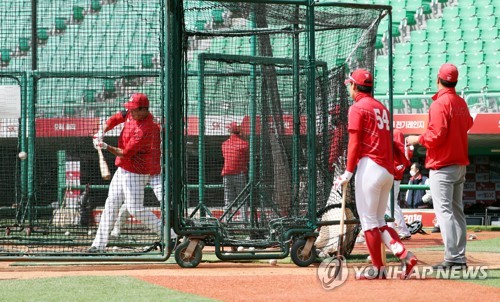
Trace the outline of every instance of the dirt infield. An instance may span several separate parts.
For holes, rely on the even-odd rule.
[[[11,262],[0,262],[0,279],[22,279],[70,276],[131,276],[155,284],[184,292],[225,301],[247,301],[292,300],[317,301],[326,297],[334,299],[343,298],[351,298],[355,301],[364,300],[369,301],[398,300],[407,301],[455,299],[459,297],[466,297],[471,301],[497,301],[500,294],[500,288],[487,287],[460,281],[431,279],[421,280],[392,280],[360,281],[354,280],[352,268],[346,282],[341,286],[329,291],[323,289],[317,275],[317,265],[304,268],[297,267],[293,264],[279,264],[273,267],[264,262],[258,263],[239,263],[229,262],[201,263],[196,269],[183,269],[174,264],[170,265],[154,263],[128,264],[83,264],[71,266],[67,265],[48,264],[26,265],[18,266]],[[430,265],[442,261],[442,250],[420,250],[424,247],[441,245],[440,234],[429,235],[417,235],[409,241],[405,242],[409,248],[415,250],[421,265]],[[487,265],[491,268],[500,268],[499,253],[468,252],[468,265]],[[477,234],[479,240],[500,237],[500,232],[482,232]],[[364,244],[358,244],[355,248],[355,253],[367,253]]]

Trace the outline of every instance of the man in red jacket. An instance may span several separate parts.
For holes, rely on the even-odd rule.
[[[373,75],[366,69],[356,69],[345,82],[349,85],[349,91],[354,103],[349,109],[348,118],[348,128],[349,138],[347,154],[347,163],[345,172],[334,183],[334,189],[339,189],[341,185],[346,185],[352,176],[356,167],[355,184],[356,207],[358,212],[361,225],[364,231],[366,243],[374,269],[371,276],[358,276],[365,279],[385,278],[385,270],[382,258],[381,248],[382,242],[401,260],[402,268],[402,278],[406,279],[410,276],[417,261],[413,253],[406,249],[396,231],[387,225],[384,216],[394,177],[393,151],[390,125],[391,119],[389,111],[382,103],[372,97],[373,85]]]
[[[413,155],[413,151],[405,150],[405,139],[403,133],[398,129],[393,129],[393,139],[394,143],[393,147],[394,165],[394,190],[393,194],[394,208],[394,215],[395,223],[388,223],[388,225],[396,230],[402,240],[411,239],[411,234],[407,226],[401,209],[398,203],[398,197],[400,190],[400,186],[404,173],[405,169],[411,165],[410,159]],[[390,199],[389,200],[386,211],[386,215],[391,216]]]
[[[458,79],[458,70],[453,64],[445,63],[440,67],[437,79],[438,92],[432,97],[434,101],[429,108],[429,124],[425,132],[419,136],[409,136],[406,141],[412,145],[419,144],[427,148],[427,153],[425,163],[426,168],[430,170],[429,176],[430,180],[430,189],[438,223],[440,227],[445,249],[444,262],[434,266],[435,269],[459,269],[466,268],[466,258],[465,254],[466,242],[466,221],[462,205],[463,186],[465,181],[466,167],[469,163],[468,154],[468,130],[473,126],[473,121],[466,103],[464,99],[457,95],[455,89]]]
[[[161,222],[152,212],[145,209],[143,204],[145,187],[150,179],[150,175],[159,174],[160,167],[154,161],[155,155],[152,146],[158,133],[158,127],[149,111],[149,100],[145,94],[136,93],[131,96],[128,103],[123,104],[127,111],[119,112],[108,119],[104,128],[94,135],[94,147],[109,151],[116,156],[115,164],[118,168],[113,177],[110,184],[104,210],[101,216],[96,236],[88,253],[103,253],[108,242],[112,224],[116,220],[119,209],[122,203],[126,205],[128,212],[154,232],[159,234],[161,229]],[[103,141],[104,133],[112,129],[117,125],[123,122],[125,120],[123,129],[120,134],[117,147],[110,146]]]
[[[232,122],[227,128],[230,136],[222,145],[222,154],[224,159],[224,163],[221,175],[223,176],[224,192],[225,210],[229,211],[238,204],[231,205],[242,191],[244,191],[246,184],[246,176],[248,172],[249,154],[249,144],[240,137],[240,127],[236,122]],[[246,214],[246,207],[245,205],[240,208],[240,213],[242,220],[245,220]]]

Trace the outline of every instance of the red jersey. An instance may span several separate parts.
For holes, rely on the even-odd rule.
[[[427,130],[419,137],[419,144],[427,148],[425,163],[426,168],[433,170],[452,165],[469,165],[468,152],[468,130],[473,126],[473,120],[471,116],[467,105],[464,99],[457,95],[454,88],[443,88],[431,98],[434,100],[429,109],[429,122]]]
[[[402,180],[404,173],[405,169],[411,165],[410,160],[406,158],[405,151],[405,139],[403,133],[398,129],[393,129],[393,139],[394,143],[393,147],[394,169],[394,180]]]
[[[368,94],[358,92],[355,98],[355,103],[349,108],[348,121],[349,139],[347,164],[346,171],[353,172],[359,160],[363,157],[367,156],[379,165],[385,168],[389,173],[394,174],[394,166],[392,154],[392,141],[390,129],[390,114],[386,107],[381,103]]]
[[[222,152],[224,159],[224,164],[221,176],[230,175],[245,174],[248,172],[249,152],[249,143],[242,139],[236,134],[231,134],[229,139],[226,140],[222,145]]]
[[[160,158],[161,160],[161,145],[160,128],[153,120],[152,114],[140,121],[134,120],[128,111],[125,111],[117,113],[108,119],[106,123],[108,127],[108,131],[112,129],[118,124],[125,123],[118,140],[118,148],[123,149],[123,158],[117,157],[115,161],[115,165],[133,173],[155,175],[160,173],[161,169]]]

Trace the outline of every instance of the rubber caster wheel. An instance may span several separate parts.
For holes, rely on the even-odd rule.
[[[302,267],[306,267],[312,264],[316,259],[316,253],[315,249],[313,245],[310,251],[307,255],[302,255],[302,252],[306,244],[307,240],[302,239],[298,239],[292,246],[290,254],[292,261],[298,266]]]
[[[195,248],[191,256],[185,255],[185,253],[189,245],[189,242],[190,241],[186,240],[180,244],[179,245],[175,250],[175,258],[176,262],[180,267],[185,268],[194,268],[198,266],[201,261],[202,257],[202,250],[199,244],[196,244]]]

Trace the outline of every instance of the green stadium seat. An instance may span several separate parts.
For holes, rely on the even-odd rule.
[[[474,41],[467,41],[465,45],[465,50],[468,54],[482,52],[484,48],[483,41],[481,40],[476,40]]]
[[[482,29],[481,32],[481,39],[484,41],[488,41],[498,39],[499,35],[499,28],[497,27],[490,27],[492,28]]]
[[[9,49],[0,49],[0,54],[1,58],[0,58],[2,65],[8,64],[11,60],[11,50]]]
[[[448,30],[444,33],[446,41],[449,42],[457,41],[462,40],[463,36],[463,31],[460,29],[457,29],[453,30]]]
[[[62,31],[66,30],[66,18],[64,17],[56,17],[55,22],[55,29],[58,31]]]
[[[205,24],[207,23],[206,20],[196,20],[195,25],[196,30],[197,30],[201,31],[205,29]]]
[[[212,12],[212,19],[214,24],[219,25],[223,24],[224,23],[224,19],[223,16],[224,10],[222,9],[213,9]]]
[[[415,66],[420,66],[427,65],[429,61],[429,55],[427,54],[418,54],[412,56],[411,61],[414,67]]]
[[[484,61],[485,65],[489,66],[493,66],[500,63],[500,53],[485,53],[484,56]]]
[[[458,82],[456,88],[458,90],[464,90],[468,85],[468,81],[467,77],[468,71],[468,66],[464,64],[455,64],[454,62],[450,62],[456,65],[459,73],[459,77]]]
[[[84,7],[80,6],[73,6],[73,15],[72,17],[74,21],[79,22],[80,22],[84,20]]]
[[[459,15],[459,8],[455,6],[448,6],[443,9],[443,18],[446,20],[451,20],[458,17]]]
[[[484,63],[484,53],[482,52],[467,52],[466,57],[466,62],[468,66],[474,66],[479,65]]]
[[[429,45],[429,49],[428,53],[431,54],[439,54],[446,53],[448,49],[448,43],[445,41],[439,41],[435,43],[431,43],[433,44]]]
[[[466,63],[466,54],[464,53],[457,53],[453,54],[448,54],[447,61],[455,65],[462,65]]]
[[[427,34],[427,41],[432,44],[433,43],[440,41],[443,41],[445,38],[445,32],[442,30],[438,30],[436,31],[429,31]]]
[[[401,79],[411,79],[412,75],[412,68],[410,67],[399,67],[395,65],[394,66],[393,78],[398,80],[399,81]]]
[[[412,89],[414,94],[419,94],[426,93],[426,92],[430,87],[429,82],[430,76],[429,78],[429,73],[430,69],[429,66],[420,66],[422,67],[413,68],[412,73],[413,82],[413,86]]]
[[[411,63],[411,55],[394,55],[393,60],[393,64],[394,68],[402,68],[410,65]]]
[[[19,38],[19,50],[23,52],[29,51],[30,47],[30,39],[28,38]]]
[[[416,43],[423,42],[427,41],[427,31],[423,30],[415,30],[410,32],[410,39],[412,43]]]
[[[408,92],[412,87],[412,82],[411,78],[405,78],[395,80],[393,90],[394,94],[399,95],[406,95]]]
[[[479,23],[479,18],[475,17],[468,17],[470,18],[461,19],[460,26],[461,29],[465,31],[471,29],[477,28]]]
[[[393,99],[393,109],[395,113],[406,113],[406,107],[405,100],[401,99]]]
[[[500,39],[496,39],[492,40],[484,40],[484,45],[483,49],[485,53],[495,53],[500,52]]]
[[[434,19],[431,19],[427,20],[426,26],[426,30],[429,32],[439,31],[442,30],[443,26],[443,22],[444,23],[442,18],[438,18]]]
[[[141,54],[141,64],[142,68],[152,68],[154,67],[153,62],[153,54]]]
[[[476,16],[476,10],[475,6],[471,6],[469,7],[459,7],[459,11],[458,12],[459,16],[461,19]]]
[[[477,16],[482,18],[495,15],[495,10],[496,10],[495,6],[491,5],[484,5],[476,4],[476,14]]]
[[[470,67],[469,66],[467,77],[468,75],[468,91],[471,92],[482,92],[487,86],[487,69],[486,65],[474,65]]]
[[[489,77],[487,80],[487,86],[488,92],[500,92],[500,75],[497,73],[496,77]],[[497,68],[500,68],[500,65],[498,65]]]
[[[413,56],[414,55],[424,54],[427,53],[429,50],[429,42],[423,41],[425,42],[420,42],[414,43],[413,41],[411,42],[412,48],[411,48]]]
[[[84,91],[83,99],[85,103],[95,103],[95,99],[96,91],[95,89],[84,89],[83,93]]]
[[[416,13],[416,11],[408,10],[407,9],[405,14],[406,18],[406,25],[409,26],[413,26],[417,25],[417,21],[415,17]]]
[[[453,17],[452,19],[448,19],[444,18],[443,21],[443,27],[442,25],[443,30],[448,31],[455,30],[460,28],[461,19],[460,19],[457,17]]]
[[[445,63],[447,62],[448,56],[447,54],[442,53],[440,54],[433,54],[429,56],[429,57],[428,65],[431,67],[436,66],[440,66]]]
[[[497,27],[497,21],[498,21],[496,16],[488,16],[486,17],[481,17],[479,18],[478,27],[483,30],[486,29],[490,28]]]
[[[456,41],[448,42],[448,48],[451,52],[456,53],[465,51],[466,43],[465,41],[460,40]]]
[[[472,28],[474,29],[469,29],[463,32],[463,40],[466,41],[472,41],[481,39],[481,30],[477,28]]]
[[[405,43],[397,43],[395,46],[395,52],[393,52],[397,55],[407,55],[411,53],[412,51],[412,47],[411,43],[407,42]]]
[[[91,5],[90,7],[92,11],[97,12],[101,10],[102,8],[101,1],[99,0],[93,0],[91,1]]]
[[[39,27],[37,30],[37,37],[40,43],[41,41],[42,43],[48,40],[49,37],[48,32],[48,28],[44,27]]]

